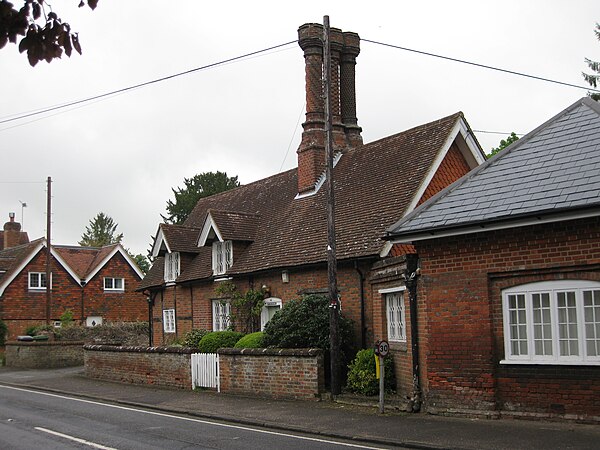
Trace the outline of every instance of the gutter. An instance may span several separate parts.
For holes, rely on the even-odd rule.
[[[359,269],[358,260],[354,260],[354,267],[358,275],[359,279],[359,286],[360,304],[361,338],[361,348],[367,348],[366,344],[365,311],[364,286],[365,277],[363,272]]]

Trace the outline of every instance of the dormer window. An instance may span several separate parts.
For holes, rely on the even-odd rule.
[[[174,252],[165,254],[165,258],[164,277],[165,282],[174,282],[180,273],[180,256],[179,252]]]
[[[219,275],[224,274],[232,266],[233,260],[233,252],[232,241],[215,241],[212,245],[212,267],[214,275]]]

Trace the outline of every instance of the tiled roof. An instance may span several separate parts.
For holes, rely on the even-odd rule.
[[[98,266],[119,244],[112,244],[100,248],[92,247],[71,246],[53,245],[53,249],[60,255],[69,266],[81,279],[85,279],[89,274],[95,270]]]
[[[260,219],[260,215],[239,212],[216,210],[218,209],[210,209],[209,212],[221,234],[222,240],[253,241],[255,237],[257,227]]]
[[[402,219],[388,230],[391,237],[420,233],[426,233],[481,224],[511,220],[554,213],[600,207],[600,105],[588,97],[578,101],[447,188]]]
[[[13,247],[0,251],[0,271],[4,272],[0,274],[0,283],[5,279],[7,279],[19,265],[44,239],[40,238],[31,242],[21,245]]]
[[[167,224],[160,224],[160,228],[164,235],[165,239],[168,243],[169,247],[172,252],[197,253],[198,249],[196,243],[200,233],[200,228],[182,226]]]
[[[378,255],[383,245],[382,234],[400,216],[404,214],[432,167],[434,161],[446,143],[458,121],[464,120],[461,112],[450,116],[356,148],[346,151],[334,169],[336,214],[337,256],[340,260]],[[202,228],[209,211],[227,211],[231,219],[233,211],[241,221],[256,226],[253,240],[241,254],[234,253],[233,264],[227,274],[239,274],[268,269],[326,262],[327,237],[325,188],[321,188],[315,195],[297,198],[297,168],[288,171],[199,200],[196,206],[184,224],[188,227]],[[205,248],[186,266],[178,281],[206,278],[212,275],[210,246]],[[154,268],[141,283],[140,288],[162,285],[162,267]],[[215,214],[219,217],[219,230],[228,234],[230,229],[222,228],[220,212]],[[239,231],[231,229],[231,236],[239,235]],[[154,266],[162,266],[162,262],[156,261]]]

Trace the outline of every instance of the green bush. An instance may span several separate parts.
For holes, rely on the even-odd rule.
[[[6,335],[8,330],[7,326],[5,323],[5,322],[0,319],[0,346],[4,346],[5,344]]]
[[[263,339],[264,333],[259,331],[260,332],[255,332],[247,335],[243,337],[235,344],[235,348],[263,348]]]
[[[53,333],[58,334],[60,334],[59,329],[56,328],[52,325],[42,324],[38,324],[40,325],[36,325],[28,326],[25,330],[25,334],[31,336],[35,336],[44,331]]]
[[[330,311],[328,298],[320,295],[307,295],[299,299],[288,301],[265,326],[263,345],[267,347],[292,348],[319,348],[323,350],[326,382],[330,381],[330,362],[329,315]],[[341,371],[340,376],[345,377],[345,372],[351,357],[354,353],[353,346],[353,328],[352,321],[340,314],[339,323],[339,337],[340,345],[339,366]]]
[[[73,325],[74,318],[74,314],[73,313],[70,309],[66,309],[63,313],[59,318],[61,322],[61,326],[64,327],[68,327],[72,325]]]
[[[182,343],[186,347],[194,348],[198,348],[199,343],[204,336],[210,332],[210,331],[203,329],[193,329],[184,335]]]
[[[349,366],[347,381],[347,389],[352,392],[368,396],[377,395],[379,392],[379,381],[376,377],[376,371],[375,354],[373,349],[360,350],[357,354],[355,358]],[[386,392],[392,392],[395,388],[395,377],[392,357],[389,354],[384,360],[384,383]]]
[[[233,348],[235,345],[245,334],[232,331],[218,331],[216,332],[211,332],[205,335],[200,341],[198,347],[199,351],[203,353],[216,353],[217,349],[222,348]]]

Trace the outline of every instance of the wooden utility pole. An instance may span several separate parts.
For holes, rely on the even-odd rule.
[[[50,175],[47,179],[47,208],[46,217],[47,221],[46,240],[46,311],[46,320],[47,324],[51,324],[51,302],[52,298],[51,287],[51,210],[51,185],[52,181]]]
[[[324,74],[323,78],[325,101],[325,132],[326,136],[325,145],[327,162],[326,167],[327,191],[327,223],[328,237],[327,256],[328,278],[328,290],[330,302],[330,343],[331,395],[337,395],[341,393],[340,373],[339,366],[340,360],[339,321],[339,306],[337,282],[336,238],[335,227],[335,202],[333,176],[333,146],[331,104],[331,65],[329,16],[324,16]]]

